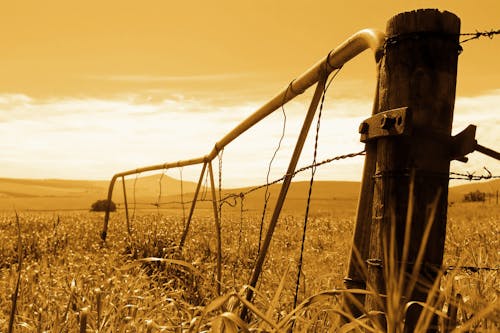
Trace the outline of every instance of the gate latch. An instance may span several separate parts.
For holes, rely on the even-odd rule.
[[[361,135],[360,141],[364,143],[377,139],[381,137],[404,135],[409,134],[410,128],[409,124],[410,116],[409,107],[402,107],[378,113],[367,119],[362,122],[359,127],[359,132]]]
[[[362,122],[359,127],[359,133],[361,134],[360,141],[364,143],[383,137],[409,135],[411,130],[411,114],[408,107],[402,107],[378,113],[367,119]],[[434,135],[437,139],[446,140],[449,145],[450,160],[456,160],[464,162],[468,160],[465,156],[474,151],[477,151],[500,161],[500,153],[494,150],[478,144],[475,138],[476,130],[476,125],[470,125],[455,136],[449,136],[444,138],[439,135],[430,133],[429,135]]]

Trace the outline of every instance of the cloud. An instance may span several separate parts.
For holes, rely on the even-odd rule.
[[[228,73],[224,74],[217,74],[195,75],[172,75],[168,76],[160,75],[90,75],[84,78],[92,80],[115,81],[142,83],[165,82],[202,82],[217,81],[241,79],[241,78],[253,76],[253,74],[247,73]]]
[[[185,98],[181,95],[152,100],[141,94],[125,94],[113,99],[85,98],[36,99],[26,95],[0,94],[0,150],[6,163],[0,165],[0,176],[8,177],[77,178],[107,179],[117,172],[143,166],[203,156],[209,152],[215,143],[261,106],[258,102],[246,101],[240,104],[218,104],[211,100]],[[251,185],[265,180],[268,165],[280,139],[284,118],[282,112],[278,110],[236,139],[225,149],[223,162],[225,186]],[[366,99],[330,98],[325,101],[319,136],[317,161],[343,154],[355,152],[363,149],[357,131],[359,123],[371,114],[372,101]],[[455,114],[454,134],[471,123],[478,125],[477,138],[481,144],[498,150],[498,130],[500,123],[500,113],[495,110],[500,103],[500,91],[493,91],[480,96],[457,98]],[[279,178],[286,169],[310,101],[305,96],[284,105],[287,117],[285,136],[272,168],[271,178]],[[317,179],[339,179],[356,180],[361,176],[362,158],[341,161],[322,167]],[[498,163],[480,154],[474,153],[469,164],[453,163],[455,171],[472,171],[487,166],[495,174],[500,174],[500,169],[495,167]],[[316,123],[313,123],[298,166],[304,166],[312,162]],[[196,179],[197,175],[186,169],[185,177]],[[301,179],[309,175],[303,175],[297,178]]]

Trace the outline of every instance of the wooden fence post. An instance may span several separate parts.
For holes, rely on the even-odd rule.
[[[368,270],[368,284],[381,294],[393,293],[395,285],[399,288],[401,306],[392,305],[397,312],[404,308],[402,304],[410,300],[425,302],[431,287],[437,276],[443,257],[447,214],[447,204],[450,158],[450,141],[455,97],[457,64],[459,49],[460,19],[453,14],[432,9],[426,9],[398,14],[387,22],[387,38],[379,72],[377,105],[378,113],[407,106],[409,114],[404,121],[411,131],[405,135],[385,136],[377,138],[376,167],[375,171],[369,256],[366,262]],[[367,297],[365,305],[367,310],[377,310],[390,311],[388,298]],[[420,306],[411,306],[406,314],[405,331],[412,332],[421,312]],[[388,131],[399,122],[398,118],[385,117],[378,126]],[[424,250],[422,264],[414,270],[420,249]],[[427,241],[425,229],[431,223]],[[411,288],[413,282],[411,276],[417,279],[415,287]],[[408,214],[409,230],[405,229]],[[404,289],[411,289],[406,298]],[[398,280],[402,281],[402,285],[395,284]],[[398,270],[403,274],[400,280]],[[389,251],[392,245],[394,252]],[[384,325],[392,325],[389,321]]]
[[[367,142],[365,146],[366,153],[358,202],[353,239],[353,243],[348,265],[346,278],[344,280],[344,284],[347,289],[366,289],[366,277],[361,266],[364,265],[364,261],[368,258],[370,242],[370,230],[371,224],[374,182],[373,176],[375,172],[377,154],[376,152],[377,146],[376,142]],[[355,317],[359,317],[363,312],[354,303],[354,299],[344,297],[344,304],[347,311]],[[352,294],[359,304],[363,304],[365,299],[363,294]],[[373,114],[377,113],[378,109],[374,107]],[[360,127],[360,133],[364,131],[362,124]]]

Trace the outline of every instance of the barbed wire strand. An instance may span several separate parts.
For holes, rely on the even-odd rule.
[[[461,33],[460,36],[471,36],[459,42],[462,44],[468,42],[472,40],[478,39],[482,37],[487,37],[492,40],[495,35],[500,34],[500,29],[495,30],[494,29],[487,31],[477,31],[473,33]]]
[[[162,191],[162,180],[164,176],[165,172],[165,170],[162,170],[162,172],[160,176],[158,181],[159,187],[159,191],[156,203],[155,205],[157,209],[158,219],[160,216],[159,208],[161,199]]]
[[[229,193],[221,199],[222,204],[226,204],[231,207],[235,207],[237,198],[246,196],[265,187],[274,185],[283,181],[288,174],[284,174],[283,176],[268,183],[265,183],[248,189],[239,193]],[[314,167],[316,167],[336,161],[365,155],[365,150],[359,151],[359,152],[341,155],[326,159],[320,162],[302,167],[296,170],[292,175],[293,178],[298,174],[308,170]],[[485,175],[474,175],[475,172],[460,173],[452,171],[448,174],[452,175],[449,179],[452,180],[459,180],[478,181],[496,179],[500,179],[500,175],[487,174]],[[140,205],[155,206],[155,203],[147,202],[136,202],[134,199],[134,205]],[[182,201],[174,200],[162,203],[159,205],[182,204]],[[212,200],[206,199],[206,193],[196,200],[199,202],[209,202]],[[190,204],[194,201],[190,200],[188,201],[184,201],[185,204]],[[485,166],[484,169],[489,171]],[[457,175],[457,177],[453,176]]]
[[[244,192],[236,193],[230,193],[223,197],[221,201],[223,204],[227,204],[231,207],[235,207],[237,198],[246,196],[267,186],[271,186],[281,182],[290,174],[284,174],[283,176],[272,181],[268,183],[266,183],[250,188]],[[312,167],[316,167],[331,163],[335,161],[362,156],[366,155],[364,150],[357,152],[343,155],[339,155],[331,158],[326,159],[320,162],[302,167],[293,172],[290,176],[294,177],[298,174],[311,169]],[[197,199],[197,201],[202,202],[211,202],[211,199],[206,199],[206,197],[202,197],[201,199]],[[169,201],[162,204],[181,204],[181,201]],[[153,203],[143,203],[145,202],[137,204],[148,205],[156,205]],[[185,201],[185,203],[189,204],[193,202],[192,200],[190,201]]]
[[[136,184],[139,177],[140,173],[137,173],[135,179],[134,178],[133,191],[133,200],[134,206],[131,221],[133,221],[135,220],[136,208]]]
[[[259,233],[258,252],[260,252],[262,239],[263,229],[267,207],[270,198],[269,187],[269,180],[272,164],[278,153],[281,147],[282,142],[284,138],[286,130],[286,125],[287,119],[286,112],[284,107],[284,103],[286,99],[286,95],[291,88],[293,81],[291,81],[286,90],[283,98],[281,108],[283,117],[282,130],[281,135],[276,148],[269,162],[268,167],[266,178],[266,183],[264,197],[264,204],[260,224]],[[239,197],[244,198],[244,195]]]
[[[475,266],[446,266],[448,267],[444,267],[445,274],[449,272],[450,271],[457,270],[469,272],[474,273],[478,273],[484,271],[499,271],[500,267],[498,266],[494,267],[480,266],[481,267]]]
[[[228,201],[228,199],[233,199],[240,196],[246,196],[250,194],[267,186],[271,186],[281,182],[288,176],[294,177],[298,174],[308,170],[314,167],[322,166],[322,165],[331,163],[331,162],[365,155],[365,150],[357,152],[343,155],[339,155],[328,159],[326,159],[320,162],[305,166],[297,170],[290,174],[288,172],[281,177],[276,179],[271,182],[267,183],[257,186],[251,188],[243,192],[237,193],[239,194],[233,193],[227,194],[221,201]],[[234,199],[230,206],[234,206]]]
[[[487,172],[486,173],[485,175],[475,175],[476,171],[472,172],[473,173],[468,172],[464,173],[452,172],[448,173],[452,176],[448,178],[450,179],[459,180],[464,180],[475,181],[491,179],[500,179],[500,176],[494,175],[490,172],[490,170],[483,166],[483,170]]]
[[[239,225],[238,244],[238,248],[237,252],[238,254],[238,258],[242,257],[241,256],[241,252],[240,254],[241,248],[242,238],[243,228],[243,224],[244,206],[244,196],[240,196],[240,221]]]
[[[500,266],[491,267],[487,266],[480,266],[462,265],[458,266],[452,265],[445,266],[440,264],[426,263],[424,264],[431,269],[437,271],[441,271],[445,275],[452,271],[464,271],[470,273],[477,273],[485,271],[493,271],[495,272],[500,270]],[[365,261],[366,266],[371,266],[379,268],[383,268],[383,260],[376,258],[370,258]],[[415,262],[404,262],[405,265],[414,266]],[[399,264],[403,263],[402,261],[396,260],[395,263]]]
[[[222,199],[222,168],[224,148],[222,148],[219,152],[217,156],[218,158],[218,185],[219,201],[218,208],[219,208],[218,212],[219,218],[220,223],[222,223],[222,208],[223,204]]]
[[[182,209],[183,219],[183,224],[185,227],[186,223],[186,219],[185,208],[184,200],[183,181],[183,167],[181,167],[179,168],[180,178],[180,185],[181,193],[180,193]]]
[[[202,186],[202,192],[200,198],[202,199],[199,201],[206,201],[206,197],[208,192],[208,172],[205,172],[205,178]],[[192,201],[191,202],[192,204]]]
[[[300,252],[296,282],[295,286],[295,290],[293,308],[297,307],[298,296],[300,284],[300,279],[302,270],[303,262],[303,256],[305,244],[308,220],[311,200],[313,186],[315,174],[316,174],[317,166],[313,166],[311,169],[311,176],[310,180],[305,214],[304,219]],[[315,138],[314,144],[313,161],[312,165],[315,165],[317,161],[317,153],[318,149],[319,133],[321,124],[321,120],[324,104],[326,93],[330,85],[339,73],[343,67],[339,67],[332,76],[327,84],[323,89],[323,93],[321,99],[317,120]],[[329,75],[326,72],[325,75]]]

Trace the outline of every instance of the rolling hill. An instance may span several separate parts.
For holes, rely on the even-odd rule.
[[[0,210],[86,210],[90,208],[91,204],[97,200],[106,198],[108,193],[109,181],[76,180],[46,179],[22,179],[0,178]],[[145,177],[126,179],[126,187],[129,197],[135,191],[136,197],[146,200],[151,200],[158,197],[160,186],[160,175],[154,175]],[[177,195],[181,193],[181,181],[167,176],[162,176],[161,183],[163,195]],[[122,183],[119,179],[115,184],[113,201],[123,201]],[[197,184],[183,181],[183,192],[194,192]]]
[[[6,211],[19,210],[87,210],[94,201],[107,197],[109,181],[42,179],[22,179],[0,178],[0,210]],[[160,179],[160,175],[126,179],[127,198],[129,203],[135,202],[144,208],[154,208],[160,197],[160,203],[179,202],[181,192],[181,181],[165,175]],[[312,208],[316,210],[328,210],[332,205],[347,207],[351,210],[356,207],[360,186],[360,182],[334,181],[316,181],[313,188],[312,203]],[[449,191],[449,202],[460,202],[466,193],[478,190],[483,192],[496,194],[500,187],[500,180],[473,183],[451,187]],[[290,210],[304,210],[309,186],[309,182],[293,182],[290,188],[284,208]],[[246,196],[244,205],[246,210],[255,210],[262,209],[265,193],[265,187]],[[183,201],[191,201],[197,183],[185,181],[182,184]],[[223,189],[223,196],[234,195],[234,199],[228,200],[228,203],[239,202],[238,194],[247,192],[250,188]],[[117,204],[123,203],[122,183],[119,179],[115,185],[113,199]],[[270,185],[268,192],[270,196],[269,204],[273,206],[280,189],[280,184]],[[199,208],[211,208],[210,204],[206,202],[200,202]],[[203,191],[206,198],[211,198],[209,192]],[[180,207],[174,204],[169,207]]]

